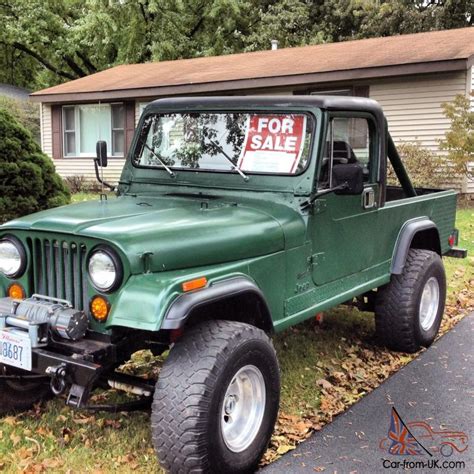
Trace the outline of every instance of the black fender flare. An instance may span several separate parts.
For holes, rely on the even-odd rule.
[[[247,278],[238,276],[224,280],[218,281],[201,290],[191,292],[182,294],[175,299],[170,305],[167,310],[160,329],[178,329],[184,326],[192,311],[207,304],[217,302],[230,297],[249,295],[256,297],[260,303],[267,329],[273,330],[273,325],[270,311],[264,295],[258,286],[253,282]]]
[[[424,231],[430,229],[434,229],[438,233],[437,225],[427,217],[422,217],[407,221],[402,227],[396,241],[391,264],[391,274],[401,274],[404,268],[406,261],[413,239],[418,232]]]

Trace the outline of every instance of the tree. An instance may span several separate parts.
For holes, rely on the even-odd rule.
[[[240,32],[246,35],[251,16],[249,12],[258,2],[252,1],[210,0],[90,0],[86,2],[79,0],[4,0],[0,5],[0,17],[4,26],[0,32],[0,43],[7,49],[21,55],[24,59],[35,63],[33,74],[37,77],[37,88],[68,80],[79,78],[117,64],[138,63],[227,53],[243,49]],[[15,67],[20,68],[19,62]]]
[[[0,223],[16,217],[52,207],[67,204],[70,199],[70,195],[59,176],[55,172],[52,162],[46,155],[42,153],[39,146],[32,137],[31,133],[22,126],[7,110],[0,108],[0,187],[2,191],[0,195]]]
[[[281,46],[292,46],[460,27],[472,25],[472,0],[229,0],[1,0],[0,5],[0,80],[10,83],[35,89],[82,77],[115,65],[168,60],[268,49],[273,38],[279,40]]]
[[[328,0],[320,1],[298,0],[267,1],[258,11],[258,19],[249,35],[243,38],[247,50],[264,49],[268,48],[271,39],[277,39],[283,47],[328,42],[335,42],[372,37],[385,36],[462,27],[472,25],[473,19],[471,14],[473,7],[473,0],[392,0],[388,1],[378,0]]]
[[[255,13],[255,22],[251,32],[247,36],[243,38],[243,42],[247,51],[264,50],[269,48],[272,40],[277,40],[280,47],[287,47],[324,42],[327,38],[324,35],[313,32],[313,24],[310,17],[310,11],[311,7],[309,2],[298,0],[284,0],[277,2],[272,2],[265,8]]]
[[[473,22],[472,14],[473,6],[473,0],[395,0],[391,1],[370,2],[358,1],[352,2],[359,5],[358,12],[362,12],[360,24],[356,37],[361,38],[387,36],[464,27],[472,26]]]
[[[445,137],[440,143],[440,149],[446,151],[448,160],[452,164],[454,172],[465,175],[469,179],[474,179],[474,171],[470,166],[474,161],[474,112],[471,105],[471,100],[465,96],[460,94],[455,97],[454,102],[442,104],[445,116],[450,119],[451,123],[450,129],[446,132]]]

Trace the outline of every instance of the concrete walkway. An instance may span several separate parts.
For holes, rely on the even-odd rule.
[[[393,462],[438,461],[438,465],[421,468],[408,465],[410,472],[474,472],[474,313],[471,313],[425,352],[390,378],[346,412],[273,464],[263,469],[264,474],[316,473],[355,473],[407,472],[400,463],[398,469]],[[413,434],[432,454],[401,456],[392,455],[379,447],[380,441],[387,437],[393,406]],[[421,437],[423,429],[409,424],[416,421],[426,422],[436,431],[444,430],[461,431],[469,436],[467,449],[460,453],[454,451],[451,456],[445,457],[431,448],[439,445],[443,435],[435,435],[433,439]],[[452,462],[461,461],[465,464],[441,466],[444,461]]]

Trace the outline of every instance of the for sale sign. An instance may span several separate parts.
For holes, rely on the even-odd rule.
[[[287,115],[253,115],[249,116],[243,149],[238,162],[238,167],[245,171],[292,174],[296,172],[304,146],[306,127],[306,116],[302,114],[289,114]]]

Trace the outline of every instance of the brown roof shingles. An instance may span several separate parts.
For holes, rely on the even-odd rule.
[[[265,85],[262,79],[266,79],[266,85],[278,85],[281,79],[300,76],[299,84],[309,79],[329,80],[369,76],[361,74],[362,70],[371,71],[375,68],[384,68],[388,73],[393,67],[448,62],[452,63],[451,69],[467,68],[474,54],[474,28],[457,29],[308,46],[219,56],[140,64],[122,65],[82,78],[36,92],[31,96],[43,101],[63,100],[78,94],[84,99],[88,93],[94,98],[101,97],[138,96],[162,92],[187,93],[201,90],[228,90],[238,88],[238,80],[244,88],[261,87]],[[389,73],[396,76],[396,70]]]

